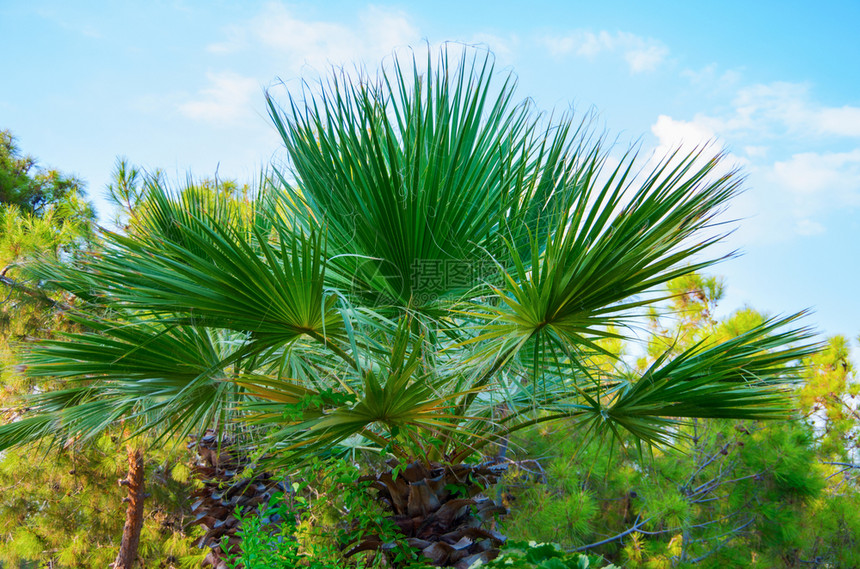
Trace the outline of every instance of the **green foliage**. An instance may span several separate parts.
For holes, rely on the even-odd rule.
[[[801,411],[817,424],[824,433],[819,442],[823,454],[836,461],[847,461],[853,456],[857,456],[857,450],[860,446],[860,416],[854,402],[860,390],[860,384],[854,380],[854,367],[849,358],[850,348],[847,339],[841,336],[836,336],[829,339],[826,348],[806,361],[808,368],[808,378],[800,392],[799,400]]]
[[[602,559],[598,556],[565,552],[558,544],[550,543],[539,543],[534,541],[524,542],[513,541],[507,544],[499,557],[488,563],[483,563],[479,561],[471,566],[470,569],[487,568],[528,569],[600,569],[617,569],[615,565],[602,565]]]
[[[45,453],[46,449],[31,445],[8,451],[0,462],[0,485],[4,490],[0,498],[0,517],[11,531],[0,533],[0,563],[13,567],[24,562],[50,563],[57,568],[75,567],[102,568],[113,562],[119,543],[124,515],[123,492],[115,482],[126,475],[124,444],[106,435],[84,450],[66,449]],[[146,501],[147,507],[141,539],[141,558],[146,566],[179,567],[180,560],[196,553],[190,546],[189,517],[182,506],[188,487],[169,479],[167,471],[173,461],[189,459],[162,453],[150,457],[146,464],[150,496]]]
[[[682,532],[716,505],[694,502],[667,491],[640,492],[646,504],[632,503],[632,488],[605,490],[591,471],[613,472],[601,440],[627,451],[682,446],[687,437],[705,446],[692,449],[694,475],[680,475],[675,461],[656,449],[660,467],[648,468],[625,456],[618,476],[643,487],[671,474],[684,488],[697,488],[730,468],[718,469],[729,427],[717,420],[699,425],[694,418],[755,420],[790,416],[787,388],[797,377],[796,361],[813,354],[809,330],[794,327],[799,315],[761,321],[737,334],[696,334],[696,307],[719,295],[721,283],[695,275],[713,263],[714,219],[739,188],[737,173],[720,174],[720,157],[674,154],[643,170],[633,150],[615,160],[587,120],[539,114],[528,100],[517,103],[513,76],[496,76],[492,58],[469,50],[456,62],[443,50],[437,59],[397,58],[374,79],[340,74],[282,108],[269,99],[270,114],[286,146],[293,172],[276,172],[248,193],[213,182],[172,191],[158,174],[147,176],[121,161],[111,195],[124,208],[120,232],[107,232],[96,254],[41,266],[38,278],[74,297],[73,331],[40,341],[25,352],[26,376],[38,385],[17,402],[28,416],[0,425],[0,450],[47,437],[66,446],[94,440],[121,427],[161,443],[212,427],[240,432],[256,454],[288,464],[364,449],[409,462],[462,464],[536,426],[568,429],[577,443],[589,439],[593,465],[565,478],[554,493],[524,497],[563,521],[551,524],[552,539],[583,539],[595,533],[605,495],[628,502],[619,519],[642,515],[642,530],[673,534],[669,543],[645,544],[652,562],[664,564],[698,547]],[[685,332],[666,342],[655,319],[654,341],[641,365],[632,368],[615,348],[644,310],[661,308],[672,297],[690,313]],[[272,542],[249,522],[251,551],[260,554]],[[308,507],[285,532],[299,544]],[[372,532],[388,532],[371,509]],[[733,527],[731,518],[705,540]],[[803,463],[786,461],[788,471]]]
[[[656,448],[643,455],[632,440],[622,436],[613,446],[585,440],[571,426],[543,426],[512,442],[521,459],[540,459],[546,468],[543,472],[527,461],[506,480],[503,493],[513,509],[503,528],[514,539],[555,540],[570,548],[586,547],[625,567],[795,567],[807,564],[837,567],[857,567],[857,516],[849,505],[860,499],[855,434],[859,424],[851,395],[855,385],[847,344],[842,338],[835,338],[818,354],[807,359],[797,401],[811,420],[765,423],[753,420],[739,423],[703,418],[678,427],[672,442],[678,451],[669,453]],[[747,307],[718,322],[712,317],[720,287],[702,285],[715,280],[696,277],[669,283],[674,292],[665,315],[652,311],[651,353],[662,354],[669,347],[680,355],[698,342],[724,343],[760,327],[768,318]],[[573,531],[558,531],[570,522],[564,509],[552,506],[585,495],[598,504],[593,512],[581,511]],[[534,485],[535,474],[543,473],[547,482]],[[638,365],[649,366],[647,355]]]
[[[69,325],[65,316],[50,309],[68,297],[50,294],[41,288],[41,283],[30,274],[29,265],[34,257],[69,260],[76,258],[92,245],[94,213],[90,205],[86,203],[82,183],[54,171],[44,172],[36,168],[34,158],[20,158],[13,136],[7,131],[0,131],[0,383],[4,387],[0,400],[6,401],[10,394],[28,391],[29,384],[12,354],[12,344],[16,341],[48,336]]]
[[[670,444],[679,419],[695,417],[786,417],[785,388],[794,360],[811,353],[806,330],[791,328],[796,317],[767,321],[735,338],[664,350],[643,370],[630,369],[600,342],[621,339],[630,319],[659,301],[663,286],[715,261],[704,254],[719,239],[707,230],[712,219],[739,187],[736,175],[716,175],[719,161],[696,154],[668,156],[651,170],[639,173],[634,151],[610,168],[603,144],[587,125],[566,115],[551,120],[514,99],[514,78],[495,76],[492,58],[471,51],[455,62],[443,50],[437,62],[397,59],[373,81],[335,75],[306,106],[293,98],[284,110],[270,100],[270,112],[289,152],[295,176],[277,173],[249,194],[199,183],[172,193],[158,176],[143,176],[121,162],[113,196],[128,209],[127,234],[106,233],[104,249],[66,270],[45,271],[44,277],[104,312],[75,315],[85,332],[40,344],[28,352],[28,374],[35,379],[62,373],[69,389],[27,398],[33,419],[0,427],[0,447],[49,435],[87,438],[129,417],[144,431],[184,435],[216,423],[262,437],[266,450],[288,462],[346,449],[349,439],[407,460],[461,462],[534,423],[573,419],[585,433],[633,434],[643,444]],[[500,279],[489,283],[483,266],[490,266]],[[444,278],[425,282],[441,266]],[[466,267],[457,277],[445,268]]]
[[[515,516],[515,521],[505,525],[517,536],[543,542],[575,543],[592,534],[599,510],[599,504],[590,490],[583,482],[581,473],[564,461],[553,461],[548,465],[547,478],[549,483],[533,486],[516,496],[516,510],[530,513],[529,515]],[[512,481],[527,474],[522,470],[515,468],[508,473],[508,480]]]
[[[286,481],[293,480],[287,492],[276,493],[255,512],[239,512],[241,542],[240,551],[230,556],[227,563],[231,569],[290,569],[298,567],[321,569],[396,567],[406,569],[423,569],[428,566],[420,561],[416,552],[404,542],[395,524],[371,496],[369,483],[359,481],[359,472],[354,464],[341,460],[315,461],[315,462]],[[371,537],[387,545],[380,551],[350,553],[351,549]],[[225,537],[222,549],[229,552],[230,547]]]
[[[90,221],[93,216],[91,207],[80,202],[83,194],[82,182],[72,177],[62,174],[55,170],[46,170],[36,167],[36,160],[29,156],[21,157],[14,137],[9,130],[1,130],[0,135],[0,206],[18,206],[24,213],[42,217],[49,214],[50,210],[55,210],[74,205],[78,206],[77,215],[80,221]],[[64,209],[65,213],[72,213],[73,209]]]
[[[69,314],[80,301],[71,295],[51,289],[32,271],[35,259],[70,263],[95,248],[94,214],[85,200],[82,183],[61,174],[37,169],[33,158],[19,158],[11,135],[4,131],[0,135],[0,264],[2,271],[0,290],[0,399],[3,405],[3,420],[12,426],[25,423],[30,417],[29,410],[19,404],[17,397],[35,390],[44,394],[62,391],[63,384],[53,376],[35,385],[20,363],[19,352],[39,341],[82,330]],[[0,564],[11,567],[33,566],[104,568],[115,560],[124,518],[123,490],[116,483],[127,474],[124,447],[115,427],[94,437],[93,444],[83,447],[76,440],[63,447],[29,444],[4,451],[0,460],[0,516],[6,529],[0,533]],[[197,556],[189,546],[187,520],[182,504],[187,487],[167,477],[169,468],[180,473],[189,459],[188,454],[167,448],[151,454],[145,464],[149,494],[139,553],[146,566],[178,567],[181,559]]]

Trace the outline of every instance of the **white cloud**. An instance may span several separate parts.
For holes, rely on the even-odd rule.
[[[712,118],[715,129],[724,132],[746,132],[750,134],[777,137],[787,134],[801,134],[805,136],[824,137],[833,136],[860,137],[860,107],[846,106],[836,108],[823,106],[812,98],[810,86],[802,83],[775,82],[767,84],[758,84],[739,89],[733,102],[733,113],[719,118]]]
[[[659,142],[659,149],[665,153],[677,148],[683,148],[689,151],[714,141],[716,137],[714,132],[708,125],[701,122],[677,120],[667,115],[660,115],[655,123],[651,128],[652,132],[657,138]]]
[[[602,51],[609,49],[612,41],[610,35],[604,31],[597,33],[582,30],[574,32],[567,36],[546,38],[545,44],[553,55],[567,55],[572,53],[579,56],[589,57],[593,57]]]
[[[740,71],[733,69],[721,72],[716,63],[712,63],[698,70],[693,70],[687,69],[681,72],[681,76],[686,78],[694,85],[705,85],[711,92],[716,88],[722,90],[729,88],[736,88],[742,77]]]
[[[748,177],[745,186],[749,190],[732,204],[733,217],[749,219],[732,239],[741,246],[757,241],[777,241],[796,236],[808,236],[826,232],[828,216],[842,209],[860,206],[860,108],[851,106],[829,107],[814,99],[809,84],[776,82],[746,86],[736,91],[728,108],[719,113],[695,115],[691,120],[681,120],[665,115],[660,115],[651,128],[657,139],[658,153],[680,147],[686,150],[706,140],[719,140],[719,148],[740,148],[743,158],[731,157],[743,166]],[[690,79],[705,82],[710,77],[717,85],[719,77],[716,69],[707,68]]]
[[[746,154],[749,158],[754,159],[764,158],[768,155],[769,148],[768,146],[758,145],[746,145],[743,149]]]
[[[807,219],[799,219],[795,225],[795,230],[798,235],[807,236],[817,235],[825,232],[825,227],[820,223]]]
[[[360,15],[361,29],[360,37],[368,37],[367,41],[355,45],[362,45],[361,50],[371,58],[383,56],[390,53],[395,48],[417,43],[421,41],[419,32],[410,22],[405,13],[399,10],[394,11],[371,6]]]
[[[816,209],[830,205],[846,205],[860,202],[860,148],[849,152],[831,152],[827,153],[809,152],[794,154],[788,161],[778,161],[773,164],[773,172],[781,186],[799,197],[813,197],[820,204]]]
[[[421,42],[419,33],[403,12],[371,6],[365,7],[344,24],[345,18],[341,17],[340,21],[303,18],[301,13],[282,2],[268,2],[255,16],[224,29],[222,39],[207,46],[209,52],[218,55],[230,55],[251,56],[257,66],[254,78],[230,72],[207,73],[208,85],[191,100],[178,105],[179,112],[193,119],[223,123],[252,118],[256,108],[264,100],[261,95],[262,87],[278,74],[289,76],[307,76],[309,72],[325,72],[332,66],[346,66],[364,61],[378,61],[391,53],[395,48]]]
[[[209,44],[208,51],[216,53],[231,53],[249,49],[259,50],[267,56],[286,62],[293,72],[306,65],[323,72],[331,65],[342,65],[363,60],[371,61],[378,60],[391,53],[394,48],[420,43],[421,36],[404,12],[372,6],[363,9],[355,20],[347,24],[336,21],[302,19],[296,12],[283,3],[271,2],[265,6],[260,14],[249,21],[226,30],[225,41]]]
[[[681,158],[693,153],[698,153],[703,161],[723,154],[721,163],[713,172],[713,176],[721,176],[748,164],[750,160],[728,152],[724,145],[707,121],[697,120],[689,121],[677,120],[667,115],[660,115],[651,128],[652,132],[658,140],[657,146],[654,150],[652,158],[653,165],[668,156],[675,154]]]
[[[477,33],[472,36],[468,42],[471,45],[484,46],[490,50],[501,63],[510,64],[514,62],[517,51],[520,44],[520,38],[515,34],[505,37],[487,33]]]
[[[655,70],[664,59],[669,52],[665,47],[657,45],[647,45],[639,48],[626,51],[624,56],[630,68],[631,72],[637,73]]]
[[[237,26],[232,26],[225,30],[226,37],[223,41],[212,43],[206,46],[206,50],[212,53],[221,54],[230,54],[240,51],[249,45],[247,34],[247,30],[243,27]]]
[[[838,108],[825,108],[819,109],[816,115],[819,130],[825,133],[854,137],[860,137],[860,108],[848,106]]]
[[[564,56],[571,55],[592,59],[603,54],[613,54],[622,56],[632,73],[637,73],[653,71],[662,63],[669,54],[669,50],[663,43],[651,38],[644,38],[630,33],[622,32],[610,33],[606,31],[595,32],[587,30],[577,30],[565,36],[552,36],[543,38],[542,43],[554,56]]]
[[[209,86],[201,90],[195,100],[188,101],[179,105],[180,112],[186,116],[193,119],[217,123],[232,123],[246,118],[250,115],[255,98],[261,99],[261,86],[257,80],[230,72],[207,73]]]
[[[74,11],[61,16],[55,9],[37,8],[36,13],[41,17],[57,25],[66,30],[94,39],[99,39],[103,37],[102,33],[93,23],[77,21],[81,17]]]

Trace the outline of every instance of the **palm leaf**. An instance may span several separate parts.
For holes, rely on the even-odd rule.
[[[332,78],[313,105],[302,106],[293,98],[285,111],[269,99],[270,113],[290,153],[298,188],[290,193],[297,206],[295,216],[326,224],[330,246],[339,253],[330,264],[341,285],[371,304],[420,307],[436,299],[460,295],[482,283],[494,257],[506,254],[495,236],[504,231],[519,243],[526,229],[553,198],[550,173],[557,168],[569,143],[569,123],[558,128],[552,137],[528,104],[513,104],[515,81],[510,77],[495,84],[491,57],[467,60],[466,55],[455,67],[444,52],[435,72],[421,73],[414,58],[409,67],[398,61],[376,81],[353,82],[346,76]]]
[[[170,325],[154,320],[121,323],[77,316],[74,320],[88,328],[89,332],[65,334],[54,340],[42,340],[29,347],[23,357],[30,377],[60,380],[63,388],[27,396],[22,403],[33,413],[50,417],[43,422],[45,433],[68,439],[89,439],[121,420],[129,421],[142,431],[156,429],[163,436],[178,434],[183,436],[217,424],[229,426],[233,421],[235,403],[243,397],[234,383],[226,381],[238,361],[236,356],[243,343],[239,338],[201,328]],[[13,423],[0,426],[0,439],[14,440],[25,426]]]

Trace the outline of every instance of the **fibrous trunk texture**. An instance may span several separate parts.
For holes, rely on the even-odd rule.
[[[508,466],[496,461],[472,465],[468,464],[449,465],[412,463],[395,476],[393,470],[361,478],[378,490],[380,499],[393,511],[393,520],[412,547],[418,549],[435,566],[465,569],[479,559],[487,563],[497,556],[505,537],[492,529],[493,521],[508,511],[483,494],[485,490],[497,482]],[[386,545],[377,538],[369,538],[356,546],[350,553],[371,549],[386,550]]]
[[[140,449],[128,446],[128,461],[129,469],[127,477],[119,480],[119,485],[127,487],[128,495],[124,501],[127,501],[126,518],[119,551],[113,566],[116,569],[131,569],[136,563],[141,531],[143,525],[145,492],[144,464],[143,455]]]
[[[240,478],[236,476],[244,469],[245,462],[229,440],[217,438],[211,431],[192,444],[196,451],[198,460],[194,474],[204,484],[192,496],[192,513],[197,518],[192,524],[202,525],[207,532],[194,543],[198,547],[211,549],[202,566],[217,569],[227,569],[226,559],[228,555],[238,553],[241,541],[237,534],[239,528],[235,510],[240,507],[243,512],[253,512],[262,504],[267,504],[272,493],[285,490],[284,485],[275,481],[269,473],[261,473],[251,478]],[[226,536],[227,548],[222,548],[222,541]]]
[[[464,569],[479,559],[486,562],[496,557],[505,537],[491,528],[495,519],[508,511],[484,495],[484,491],[496,483],[507,469],[507,463],[494,460],[478,464],[443,465],[414,463],[398,470],[396,477],[393,468],[379,474],[365,476],[359,479],[370,483],[410,546],[420,551],[432,565]],[[227,569],[226,558],[229,553],[237,553],[241,545],[235,511],[240,506],[244,512],[255,511],[260,504],[267,504],[273,493],[292,491],[268,473],[260,473],[250,478],[237,476],[244,468],[246,460],[230,442],[208,433],[193,444],[198,456],[196,475],[204,485],[194,492],[192,510],[197,523],[207,530],[204,536],[197,540],[196,545],[210,550],[203,567]],[[383,543],[379,536],[370,536],[346,552],[347,556],[363,551],[376,550],[385,553],[393,544]],[[226,537],[226,552],[221,546]]]

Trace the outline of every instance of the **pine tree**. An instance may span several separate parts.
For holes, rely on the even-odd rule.
[[[69,262],[90,252],[96,245],[93,209],[87,204],[82,182],[57,172],[38,168],[34,159],[20,156],[11,134],[3,130],[0,135],[0,295],[0,419],[8,423],[27,416],[28,410],[17,405],[14,398],[33,389],[17,357],[35,339],[56,337],[65,332],[81,330],[68,316],[68,309],[76,303],[74,296],[49,289],[31,269],[35,258]],[[34,562],[45,566],[106,568],[115,558],[122,526],[123,495],[116,482],[127,474],[120,432],[108,432],[86,445],[54,446],[32,444],[5,451],[0,459],[0,518],[4,522],[0,534],[0,564],[13,567]],[[186,526],[190,512],[182,505],[189,486],[186,454],[167,449],[150,457],[143,467],[152,493],[140,533],[140,557],[148,566],[177,567],[179,558],[200,555],[190,549]],[[59,389],[61,383],[41,383],[39,389]]]
[[[675,452],[658,448],[644,454],[629,440],[621,440],[614,454],[600,441],[583,440],[562,428],[540,428],[514,443],[521,459],[535,459],[532,468],[518,470],[507,480],[504,497],[518,505],[505,528],[513,538],[560,542],[567,547],[598,552],[626,567],[844,567],[860,567],[857,536],[860,531],[860,515],[853,506],[860,496],[856,432],[860,426],[854,402],[857,390],[846,340],[836,336],[818,354],[805,360],[804,382],[798,386],[798,417],[793,421],[732,423],[715,419],[699,419],[680,425]],[[719,279],[693,274],[669,283],[672,300],[660,310],[650,311],[650,343],[637,365],[642,370],[667,349],[680,353],[699,342],[721,342],[762,325],[768,317],[747,307],[719,321],[713,315],[724,286]],[[606,349],[628,349],[617,344]]]

